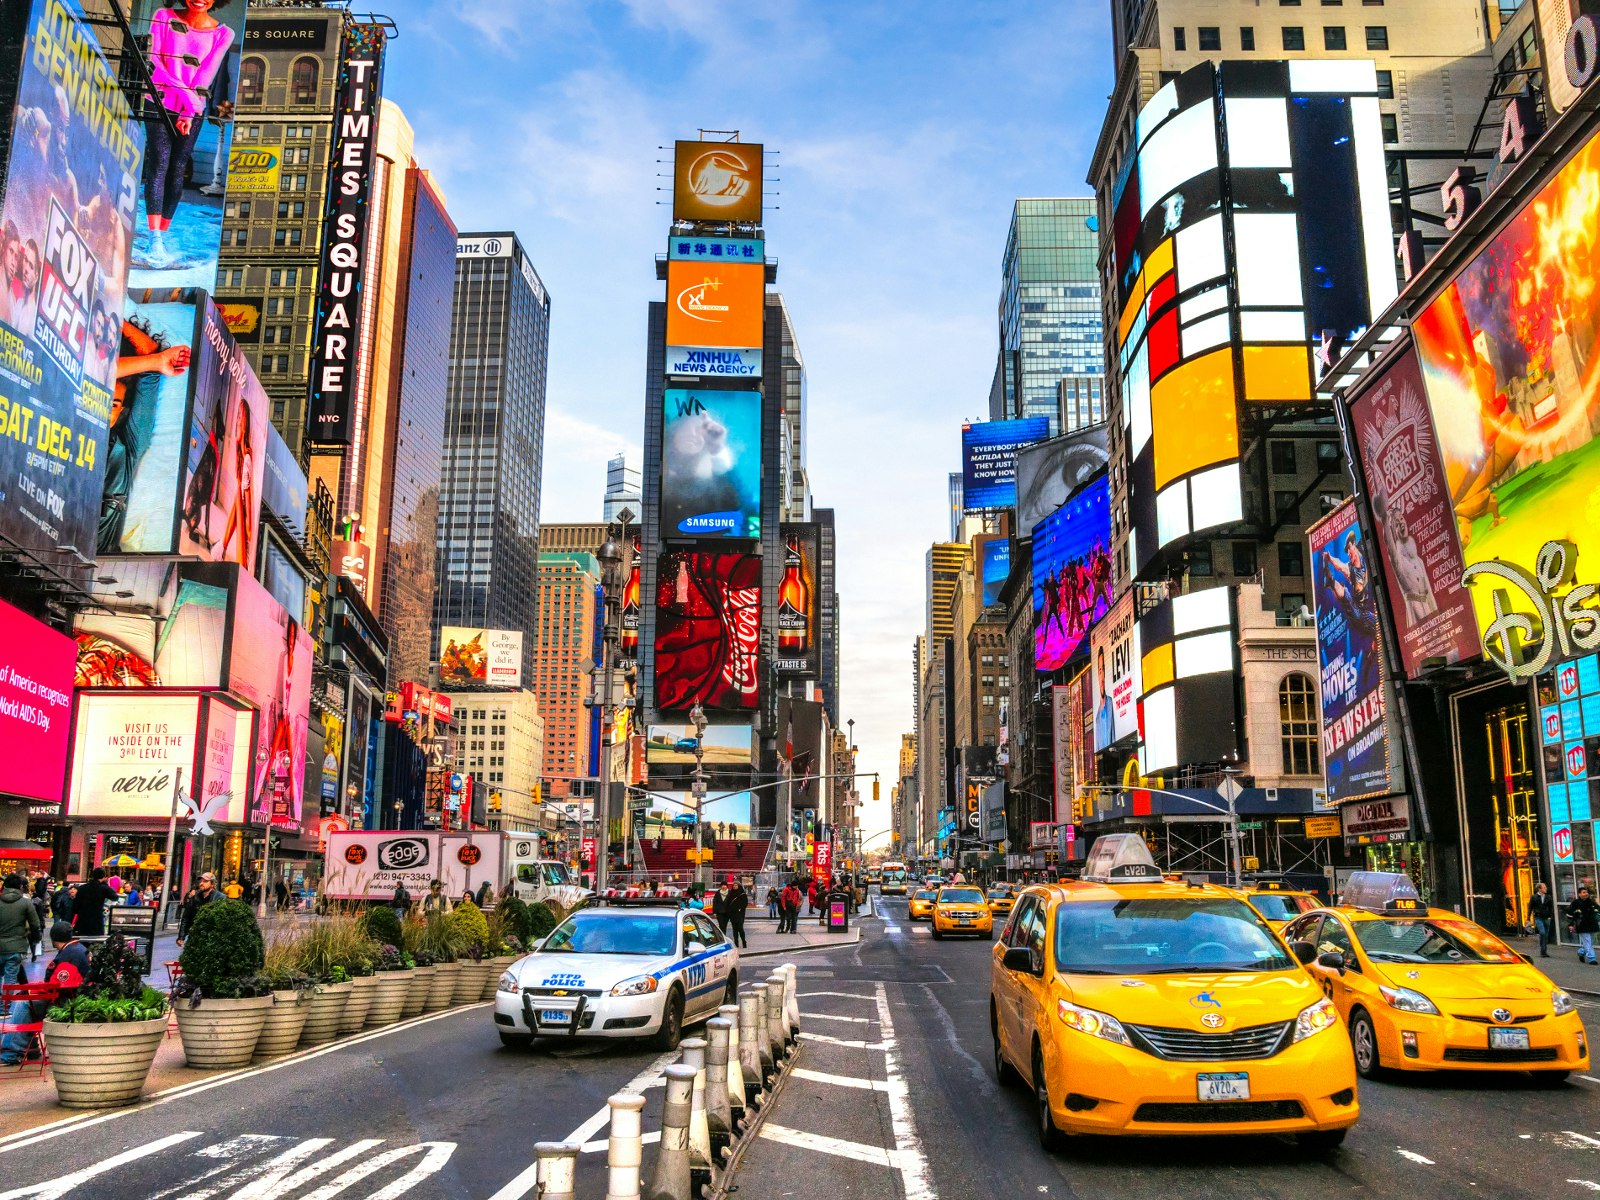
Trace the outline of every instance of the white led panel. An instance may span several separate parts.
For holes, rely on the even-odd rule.
[[[1286,106],[1286,101],[1280,98],[1246,98],[1224,100],[1224,116],[1228,133],[1230,168],[1288,168],[1292,166]]]
[[[1207,349],[1227,343],[1231,334],[1228,312],[1221,312],[1181,329],[1181,345],[1183,359],[1189,359]]]
[[[1177,109],[1177,91],[1174,82],[1169,82],[1157,91],[1140,111],[1136,121],[1136,144],[1142,146],[1151,131]]]
[[[1173,600],[1173,631],[1175,636],[1228,628],[1231,624],[1230,590],[1225,587],[1214,587],[1177,596]]]
[[[1194,526],[1197,530],[1243,520],[1240,475],[1238,462],[1230,462],[1195,474],[1189,478],[1191,492]]]
[[[1304,314],[1300,311],[1245,311],[1241,313],[1241,326],[1242,340],[1246,343],[1287,342],[1302,343],[1307,340]]]
[[[1185,481],[1179,480],[1157,493],[1156,504],[1158,548],[1190,533],[1188,518],[1188,489]]]
[[[1180,291],[1187,291],[1213,279],[1224,277],[1227,269],[1224,247],[1222,220],[1220,213],[1179,231],[1175,236],[1177,286]]]
[[[1234,668],[1232,632],[1225,630],[1191,637],[1177,639],[1174,645],[1174,672],[1176,678],[1181,679],[1216,673],[1231,673]]]
[[[1351,100],[1355,157],[1371,316],[1381,313],[1398,295],[1385,159],[1378,101],[1370,97],[1358,97]]]
[[[1141,216],[1147,215],[1153,207],[1179,185],[1203,173],[1217,168],[1216,138],[1212,106],[1208,101],[1181,111],[1154,133],[1140,152],[1139,165]]]
[[[1175,688],[1168,684],[1148,694],[1143,699],[1144,748],[1141,765],[1145,774],[1153,774],[1179,765],[1176,741]]]
[[[1375,93],[1377,89],[1376,66],[1373,60],[1354,59],[1350,60],[1292,60],[1289,64],[1289,85],[1291,93]]]
[[[1258,213],[1236,213],[1234,219],[1238,289],[1241,305],[1248,307],[1303,307],[1296,218],[1294,214]]]
[[[1207,313],[1226,307],[1228,298],[1226,286],[1217,286],[1184,299],[1180,301],[1179,312],[1181,321],[1188,322]]]
[[[1124,403],[1129,423],[1129,450],[1132,455],[1137,456],[1149,442],[1152,435],[1152,427],[1147,344],[1141,342],[1124,380]]]

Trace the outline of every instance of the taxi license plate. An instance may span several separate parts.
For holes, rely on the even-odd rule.
[[[1525,1028],[1489,1028],[1489,1048],[1504,1050],[1530,1050],[1529,1031]]]
[[[958,915],[956,917],[957,922],[960,923],[965,924],[973,922],[976,919],[970,915]]]
[[[1202,1102],[1215,1101],[1238,1101],[1250,1099],[1249,1076],[1244,1072],[1201,1074],[1197,1075],[1198,1100]]]
[[[541,1010],[539,1014],[539,1021],[543,1024],[570,1024],[572,1013],[567,1010]]]

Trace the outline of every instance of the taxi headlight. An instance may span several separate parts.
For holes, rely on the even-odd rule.
[[[514,995],[518,993],[519,987],[516,975],[511,971],[506,971],[500,976],[497,986],[497,991]]]
[[[1297,1043],[1315,1034],[1339,1024],[1337,1010],[1332,1003],[1324,999],[1302,1010],[1296,1018],[1293,1041]]]
[[[1576,1005],[1571,996],[1557,987],[1552,994],[1553,1007],[1555,1015],[1563,1015],[1576,1011]]]
[[[1439,1010],[1424,994],[1408,988],[1380,986],[1379,990],[1385,1002],[1395,1009],[1406,1012],[1429,1015],[1439,1015]]]
[[[1104,1013],[1074,1005],[1064,1000],[1058,1000],[1058,1017],[1069,1027],[1086,1034],[1124,1045],[1132,1045],[1130,1040],[1117,1018]]]
[[[621,981],[610,990],[610,996],[634,996],[652,993],[658,988],[658,980],[652,976],[641,976]]]

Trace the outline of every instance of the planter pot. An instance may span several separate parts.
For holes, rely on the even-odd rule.
[[[381,972],[373,977],[376,981],[366,1016],[366,1024],[368,1028],[384,1026],[400,1019],[409,993],[412,970]]]
[[[256,1060],[288,1054],[296,1048],[310,1008],[308,1000],[297,989],[283,989],[272,992],[273,1002],[255,1048],[254,1056]]]
[[[379,978],[376,974],[354,978],[353,989],[348,997],[339,1030],[340,1034],[355,1033],[361,1029],[366,1020]]]
[[[152,1020],[122,1023],[90,1024],[43,1022],[43,1036],[49,1051],[59,1103],[68,1108],[103,1108],[128,1105],[138,1101],[168,1024],[166,1016]]]
[[[494,970],[492,961],[485,959],[477,962],[468,961],[458,964],[459,970],[457,981],[452,1001],[453,1005],[462,1005],[479,1001],[484,990],[485,981]]]
[[[415,967],[410,973],[411,979],[401,1016],[407,1018],[416,1016],[422,1013],[428,999],[436,967]]]
[[[424,1010],[429,1012],[442,1010],[451,1006],[459,973],[460,963],[436,963],[434,976]]]
[[[348,981],[343,983],[318,985],[313,991],[309,1001],[310,1011],[301,1033],[300,1044],[304,1046],[321,1045],[338,1038],[347,1001],[354,989],[354,983]]]
[[[248,1065],[273,1004],[273,996],[236,999],[204,999],[194,1008],[185,1000],[178,1001],[176,1014],[187,1065],[205,1069],[231,1069]]]

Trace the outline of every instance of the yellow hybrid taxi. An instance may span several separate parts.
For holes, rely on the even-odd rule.
[[[1485,929],[1453,911],[1426,908],[1406,875],[1359,871],[1350,876],[1338,907],[1318,909],[1291,922],[1282,932],[1292,951],[1305,963],[1345,1020],[1359,1074],[1370,1079],[1388,1070],[1476,1070],[1531,1071],[1538,1082],[1558,1085],[1572,1072],[1590,1070],[1585,1031],[1573,999],[1521,955]]]
[[[1055,1150],[1068,1134],[1214,1135],[1219,1134],[1292,1134],[1309,1153],[1331,1153],[1359,1117],[1355,1065],[1334,1006],[1239,893],[1215,885],[1164,881],[1141,837],[1133,833],[1097,838],[1080,881],[1024,889],[992,954],[990,1017],[996,1075],[1003,1085],[1019,1078],[1033,1087],[1040,1144]]]
[[[993,939],[993,918],[983,890],[975,885],[944,885],[936,891],[932,916],[932,936],[936,941],[947,935],[966,934]]]
[[[932,918],[936,890],[924,887],[915,889],[912,893],[908,905],[908,914],[910,920],[927,919]]]
[[[1008,915],[1014,906],[1016,896],[1014,887],[1009,884],[996,884],[989,888],[987,894],[988,907],[992,915],[1000,917]]]

